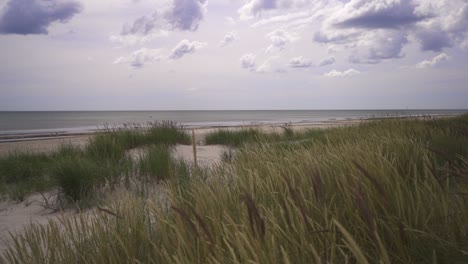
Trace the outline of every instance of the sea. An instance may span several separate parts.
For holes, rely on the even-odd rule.
[[[145,125],[149,122],[168,120],[176,122],[188,128],[217,127],[224,127],[246,125],[269,125],[289,123],[296,124],[317,124],[335,122],[346,120],[354,120],[378,118],[425,116],[456,115],[468,113],[468,110],[261,110],[253,111],[249,110],[239,111],[187,111],[182,111],[41,111],[29,112],[25,111],[17,112],[0,111],[0,136],[55,134],[60,135],[78,133],[90,133],[107,127],[118,127],[128,123]]]

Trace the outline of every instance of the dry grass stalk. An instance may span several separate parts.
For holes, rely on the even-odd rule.
[[[197,222],[201,228],[208,242],[209,242],[212,244],[214,244],[213,236],[212,236],[210,231],[209,231],[208,227],[205,222],[201,217],[195,210],[193,207],[190,208],[193,215],[197,221]]]
[[[106,209],[108,208],[97,207],[98,210],[102,212],[106,213],[115,217],[118,219],[123,219],[123,217],[114,212],[110,211],[112,210]]]
[[[263,241],[266,233],[265,226],[265,222],[263,218],[261,217],[258,209],[254,201],[251,196],[246,193],[244,193],[244,194],[241,198],[242,201],[244,201],[247,207],[248,211],[249,221],[252,232],[254,235],[258,235]]]
[[[292,186],[289,179],[286,179],[286,181],[288,188],[290,194],[292,198],[294,203],[300,210],[303,220],[304,223],[308,232],[311,233],[312,233],[312,228],[310,224],[307,216],[307,212],[302,200],[302,199],[299,198],[299,195],[297,189],[292,187]]]
[[[172,206],[171,205],[171,209],[175,211],[180,217],[183,221],[184,222],[188,224],[190,228],[195,233],[197,237],[201,237],[200,236],[196,227],[192,220],[191,220],[189,216],[183,209]]]
[[[368,206],[365,200],[362,188],[362,181],[360,180],[356,189],[354,193],[355,199],[359,214],[360,215],[362,220],[364,220],[369,230],[374,230],[373,220],[374,218],[370,211]]]

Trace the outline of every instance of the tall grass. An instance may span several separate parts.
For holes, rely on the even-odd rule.
[[[151,122],[144,126],[136,124],[128,124],[118,128],[107,127],[105,131],[94,135],[84,149],[79,148],[68,145],[61,146],[56,152],[48,154],[13,153],[0,158],[0,198],[11,198],[15,200],[22,200],[29,194],[33,192],[50,190],[51,188],[58,187],[65,192],[69,198],[75,202],[88,195],[81,195],[89,192],[88,184],[95,184],[104,182],[111,187],[119,182],[121,177],[133,168],[127,153],[128,149],[154,144],[174,145],[178,143],[185,144],[190,144],[190,137],[177,123],[169,121],[161,122]],[[98,175],[95,171],[99,171]]]
[[[242,129],[236,131],[232,130],[221,129],[217,131],[209,133],[205,136],[205,143],[208,145],[221,144],[238,147],[242,145],[242,144],[263,141],[271,137],[272,135],[253,128],[246,129]]]
[[[359,126],[327,130],[324,135],[299,144],[262,144],[237,150],[232,162],[212,170],[208,178],[193,177],[189,179],[190,188],[185,188],[181,196],[181,185],[168,182],[169,202],[156,194],[144,198],[128,193],[109,205],[109,213],[98,212],[92,217],[65,218],[45,226],[33,226],[17,237],[4,256],[4,261],[15,263],[217,263],[464,263],[468,261],[468,159],[464,147],[467,141],[468,116],[458,118],[443,120],[390,120],[370,122]]]
[[[50,177],[47,177],[52,166],[52,162],[50,157],[44,154],[22,153],[14,152],[4,157],[0,158],[0,192],[5,194],[16,200],[23,200],[28,193],[35,190],[43,190],[51,186],[51,182]]]
[[[171,168],[173,166],[174,162],[171,156],[171,151],[169,146],[165,145],[154,145],[149,147],[139,162],[139,174],[147,181],[154,181],[158,182],[169,178],[171,173],[172,173]]]

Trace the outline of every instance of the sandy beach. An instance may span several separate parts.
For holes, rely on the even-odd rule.
[[[28,197],[25,201],[20,203],[2,202],[0,205],[0,237],[7,238],[10,232],[18,232],[25,226],[34,223],[44,224],[61,214],[55,213],[51,214],[51,211],[46,209],[41,205],[43,198],[40,194],[35,194]],[[89,134],[85,135],[79,135],[62,138],[48,138],[21,140],[14,142],[0,142],[0,156],[8,155],[8,153],[15,152],[42,153],[51,153],[57,150],[61,145],[68,144],[81,147],[85,147],[89,140],[94,135]],[[220,129],[212,127],[210,128],[204,128],[194,129],[197,145],[197,157],[198,165],[203,166],[212,166],[221,161],[221,155],[228,147],[220,145],[204,145],[204,136],[209,133]],[[343,121],[323,124],[304,124],[291,126],[294,130],[313,129],[321,129],[352,125],[359,123],[361,121]],[[176,159],[180,159],[190,163],[194,163],[193,152],[193,147],[190,145],[183,145],[177,144],[173,150],[173,155]],[[264,125],[260,126],[250,126],[266,132],[281,132],[282,128],[278,125],[274,126],[270,125]],[[142,151],[139,149],[129,150],[130,155],[138,158]],[[221,129],[237,130],[247,128],[238,126],[236,127],[226,127]],[[6,247],[0,242],[0,251]]]

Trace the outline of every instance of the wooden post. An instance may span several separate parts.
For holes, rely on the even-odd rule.
[[[196,168],[198,168],[197,156],[197,152],[196,145],[197,145],[196,141],[195,132],[193,128],[192,131],[192,143],[193,149],[194,163]]]

